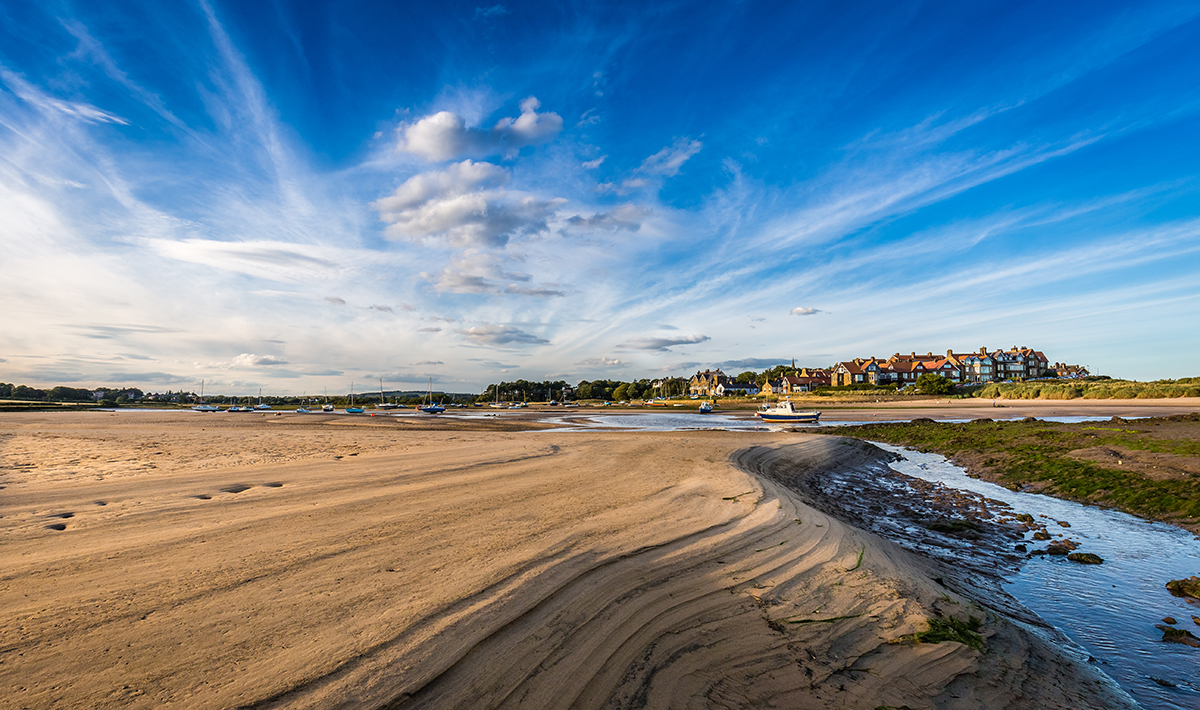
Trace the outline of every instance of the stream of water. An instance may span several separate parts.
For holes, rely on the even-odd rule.
[[[1062,528],[1054,534],[1080,543],[1080,552],[1093,552],[1104,559],[1103,565],[1081,565],[1060,557],[1034,557],[1026,562],[1021,572],[1006,586],[1007,591],[1086,650],[1100,666],[1146,709],[1194,710],[1200,706],[1200,649],[1161,641],[1163,633],[1154,627],[1166,617],[1177,619],[1177,625],[1200,636],[1200,628],[1191,618],[1200,615],[1200,607],[1170,595],[1164,586],[1167,581],[1200,574],[1200,542],[1184,530],[1113,511],[1034,494],[1014,492],[997,485],[972,478],[940,455],[921,453],[890,445],[876,444],[906,458],[891,465],[901,473],[1002,500],[1018,512],[1069,523],[1071,528]],[[1029,540],[1030,550],[1039,543]]]

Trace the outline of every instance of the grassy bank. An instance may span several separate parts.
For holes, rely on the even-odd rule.
[[[1151,399],[1185,397],[1200,397],[1200,377],[1148,382],[1117,380],[1038,381],[989,384],[974,392],[974,396],[979,398],[1028,399],[1049,399],[1056,400],[1079,399]]]
[[[921,420],[905,423],[885,423],[823,429],[827,433],[889,443],[942,454],[976,475],[1013,489],[1028,490],[1077,501],[1117,508],[1143,517],[1170,522],[1200,533],[1200,413],[1133,421],[1115,419],[1110,423],[1065,424],[1039,421],[946,423]]]

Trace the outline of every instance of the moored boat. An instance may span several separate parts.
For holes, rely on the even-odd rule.
[[[423,405],[419,407],[420,411],[431,414],[437,414],[445,412],[446,408],[439,403],[435,405],[432,401],[432,380],[430,377],[429,384],[429,388],[426,401]]]
[[[714,409],[712,402],[708,401],[704,401],[700,403],[698,409],[698,413],[704,414],[711,413]]]
[[[771,407],[764,405],[762,409],[756,412],[755,416],[765,421],[772,422],[811,423],[818,423],[820,412],[815,410],[802,411],[796,409],[792,402],[785,400]]]

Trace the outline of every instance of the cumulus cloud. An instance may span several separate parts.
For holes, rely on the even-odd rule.
[[[625,204],[608,211],[594,214],[588,217],[576,215],[569,218],[565,221],[569,226],[586,229],[625,230],[635,232],[639,230],[643,221],[652,213],[651,209],[631,204]]]
[[[656,351],[666,351],[672,346],[701,343],[710,340],[710,336],[700,335],[689,335],[691,336],[668,337],[646,337],[632,338],[617,346],[622,349]]]
[[[790,312],[791,315],[806,316],[824,312],[818,309],[810,307],[798,307],[792,309]]]
[[[462,116],[448,111],[442,111],[420,119],[414,123],[401,125],[398,130],[398,148],[402,151],[416,154],[430,161],[441,161],[469,157],[479,158],[499,154],[511,157],[523,147],[548,142],[561,131],[563,124],[562,118],[554,112],[538,113],[540,102],[531,95],[520,103],[521,114],[515,118],[502,118],[490,129],[470,127]]]
[[[522,345],[541,344],[548,344],[549,341],[541,338],[512,326],[493,324],[486,324],[479,326],[455,331],[473,342],[489,345],[497,345],[518,344]]]
[[[645,159],[640,168],[641,172],[669,177],[677,175],[680,169],[685,162],[701,150],[703,144],[697,140],[685,138],[678,138],[672,146],[665,147],[661,150]]]
[[[585,366],[620,366],[626,363],[618,359],[603,357],[594,357],[592,358],[588,358],[577,363],[578,365]]]
[[[373,203],[383,221],[389,223],[385,233],[390,237],[414,241],[441,240],[454,247],[504,246],[513,235],[546,231],[548,219],[565,200],[559,199],[545,200],[500,189],[508,182],[508,172],[493,164],[467,160],[449,166],[443,170],[419,174],[406,181],[391,195]]]

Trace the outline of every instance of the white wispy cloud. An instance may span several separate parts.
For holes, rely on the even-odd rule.
[[[712,340],[709,336],[696,334],[688,336],[670,337],[657,337],[651,336],[631,338],[616,346],[622,349],[656,351],[665,351],[674,346],[695,344]]]
[[[677,175],[685,162],[700,151],[704,145],[699,141],[684,137],[676,139],[673,145],[664,148],[644,160],[639,169],[642,173],[671,177]]]
[[[824,311],[822,311],[812,307],[797,307],[790,310],[790,315],[803,316],[813,315]]]
[[[456,332],[472,342],[488,345],[536,345],[547,344],[551,342],[513,326],[494,324],[484,324],[479,326],[456,330]]]

